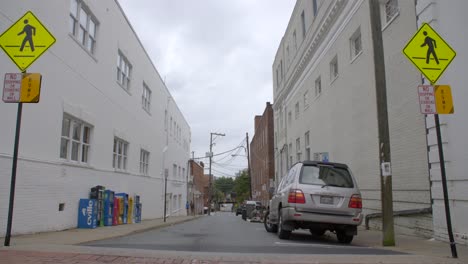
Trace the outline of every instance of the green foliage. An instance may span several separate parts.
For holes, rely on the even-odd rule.
[[[248,200],[250,193],[250,179],[246,171],[244,170],[245,171],[241,171],[234,181],[234,192],[235,192],[237,196],[236,200],[238,204],[241,204],[243,201]]]
[[[226,195],[232,192],[232,191],[234,187],[234,181],[232,178],[228,177],[219,177],[221,178],[216,178],[214,182],[214,188],[220,191]]]

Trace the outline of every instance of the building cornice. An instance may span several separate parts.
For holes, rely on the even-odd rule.
[[[302,74],[322,43],[344,9],[347,2],[346,0],[335,0],[333,4],[330,5],[323,18],[319,27],[311,35],[309,31],[306,40],[307,45],[304,45],[295,57],[293,65],[289,68],[292,72],[287,75],[288,77],[285,84],[279,94],[275,99],[274,104],[274,109],[277,110],[282,106],[282,102],[288,95]]]

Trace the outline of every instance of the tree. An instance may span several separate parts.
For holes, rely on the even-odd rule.
[[[220,191],[226,196],[226,194],[231,193],[234,187],[234,181],[232,178],[228,177],[219,177],[221,178],[216,178],[214,184],[215,189],[216,189]]]
[[[236,194],[236,199],[238,204],[242,203],[249,198],[250,192],[250,176],[249,178],[247,172],[248,171],[244,170],[239,172],[235,180],[234,181],[234,190]]]

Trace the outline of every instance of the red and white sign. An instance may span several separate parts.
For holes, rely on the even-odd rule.
[[[434,91],[434,86],[430,85],[419,85],[418,88],[418,92],[420,105],[420,109],[422,114],[437,114],[435,98]]]
[[[5,76],[4,82],[3,97],[2,97],[4,102],[7,103],[16,103],[20,101],[20,96],[22,77],[22,73],[6,73]]]

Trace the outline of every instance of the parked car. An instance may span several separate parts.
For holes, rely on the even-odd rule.
[[[338,163],[307,161],[295,164],[283,178],[269,203],[268,210],[264,218],[265,229],[269,232],[277,232],[280,239],[288,239],[292,231],[296,229],[309,229],[313,235],[321,236],[328,230],[336,233],[338,241],[342,243],[350,243],[357,234],[357,227],[362,221],[362,199],[356,181],[347,165]]]
[[[243,214],[242,213],[242,211],[245,207],[245,205],[240,205],[242,206],[237,207],[236,212],[236,216]]]

